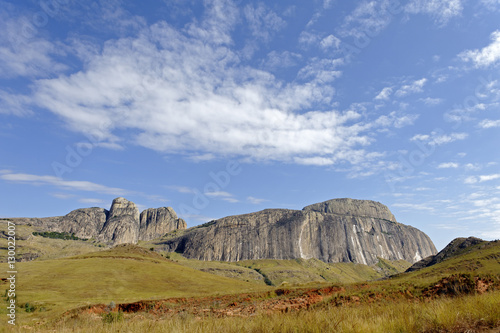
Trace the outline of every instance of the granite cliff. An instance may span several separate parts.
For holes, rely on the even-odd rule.
[[[186,229],[186,222],[178,217],[172,208],[168,207],[163,207],[155,209],[150,208],[140,213],[135,203],[120,197],[113,200],[110,210],[95,207],[78,209],[72,211],[65,216],[42,218],[21,218],[11,219],[20,224],[30,224],[39,231],[48,231],[63,232],[73,234],[78,238],[87,239],[93,238],[98,241],[111,245],[115,245],[125,243],[136,243],[140,240],[149,240],[160,237],[171,231],[179,229]]]
[[[277,209],[268,209],[254,213],[227,217],[179,232],[169,234],[164,240],[155,243],[165,250],[182,253],[185,257],[202,260],[233,261],[256,259],[275,259],[316,258],[326,262],[353,262],[371,265],[378,262],[378,257],[391,260],[403,259],[411,263],[417,262],[423,258],[436,254],[436,249],[429,237],[418,229],[397,222],[394,216],[386,206],[374,201],[346,199],[336,199],[308,206],[301,210]]]

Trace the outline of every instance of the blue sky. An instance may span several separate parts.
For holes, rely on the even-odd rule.
[[[345,197],[376,200],[388,205],[398,220],[424,230],[440,249],[455,237],[472,235],[488,239],[500,238],[500,23],[500,0],[487,0],[267,1],[206,0],[202,1],[96,1],[49,0],[43,1],[0,1],[0,216],[56,216],[77,208],[96,206],[108,208],[113,198],[121,195],[137,203],[140,208],[170,206],[192,226],[220,217],[271,208],[299,209],[311,203]]]

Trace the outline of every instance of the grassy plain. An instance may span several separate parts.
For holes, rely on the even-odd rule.
[[[346,263],[329,264],[316,260],[256,260],[233,263],[188,260],[175,253],[157,253],[146,248],[126,245],[108,249],[99,248],[87,242],[31,237],[26,229],[21,249],[28,246],[35,250],[47,248],[43,256],[33,261],[17,263],[17,325],[13,328],[6,325],[6,306],[0,307],[0,331],[35,332],[329,332],[500,332],[500,242],[480,243],[459,255],[427,268],[409,273],[399,273],[389,278],[381,279],[385,274],[401,272],[409,263],[382,260],[374,267]],[[7,281],[1,280],[0,290],[7,290]],[[59,246],[59,252],[50,248],[55,245]],[[4,278],[6,274],[0,271],[0,277]]]

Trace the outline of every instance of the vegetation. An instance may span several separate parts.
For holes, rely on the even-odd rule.
[[[47,238],[57,239],[70,240],[81,240],[85,241],[88,239],[82,239],[75,236],[74,233],[71,234],[63,232],[33,232],[32,234],[35,236],[39,236]]]
[[[401,261],[395,262],[381,259],[374,267],[349,263],[328,264],[315,259],[277,260],[251,260],[232,263],[189,260],[176,253],[160,253],[150,250],[151,246],[140,247],[127,245],[101,250],[87,242],[37,237],[28,240],[33,230],[26,226],[19,226],[22,250],[30,246],[49,251],[55,245],[60,252],[77,254],[67,257],[49,260],[46,254],[34,261],[17,263],[18,272],[16,287],[21,292],[16,296],[18,325],[12,332],[22,332],[28,329],[38,332],[164,332],[326,332],[477,332],[500,328],[500,242],[481,243],[457,256],[430,267],[409,273],[402,273],[410,264]],[[8,289],[7,280],[1,280],[0,290]],[[0,316],[5,317],[7,307],[1,306]],[[394,272],[399,272],[389,278],[379,279]]]

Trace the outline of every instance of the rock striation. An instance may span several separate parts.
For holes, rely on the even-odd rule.
[[[305,207],[303,210],[269,209],[254,213],[227,217],[188,229],[179,235],[174,234],[168,235],[167,239],[157,244],[165,250],[182,253],[185,257],[202,260],[232,261],[262,259],[277,259],[316,258],[325,262],[352,262],[370,265],[378,262],[378,257],[393,260],[402,259],[414,263],[437,252],[430,238],[418,229],[398,223],[388,208],[380,203],[366,200],[334,199]]]
[[[170,207],[163,207],[155,209],[151,208],[143,211],[140,215],[140,224],[139,233],[142,240],[148,241],[175,230],[180,229],[186,229],[188,224],[182,219],[178,218],[174,210]]]
[[[21,218],[11,219],[20,224],[30,224],[39,231],[48,231],[63,232],[73,234],[78,238],[87,239],[93,238],[98,241],[112,245],[127,243],[136,243],[140,240],[149,240],[160,237],[171,231],[179,229],[186,229],[186,224],[184,220],[178,218],[174,210],[169,207],[163,207],[155,209],[147,209],[140,214],[136,204],[124,198],[120,197],[113,200],[110,210],[95,207],[89,208],[76,209],[64,216],[43,218]]]

